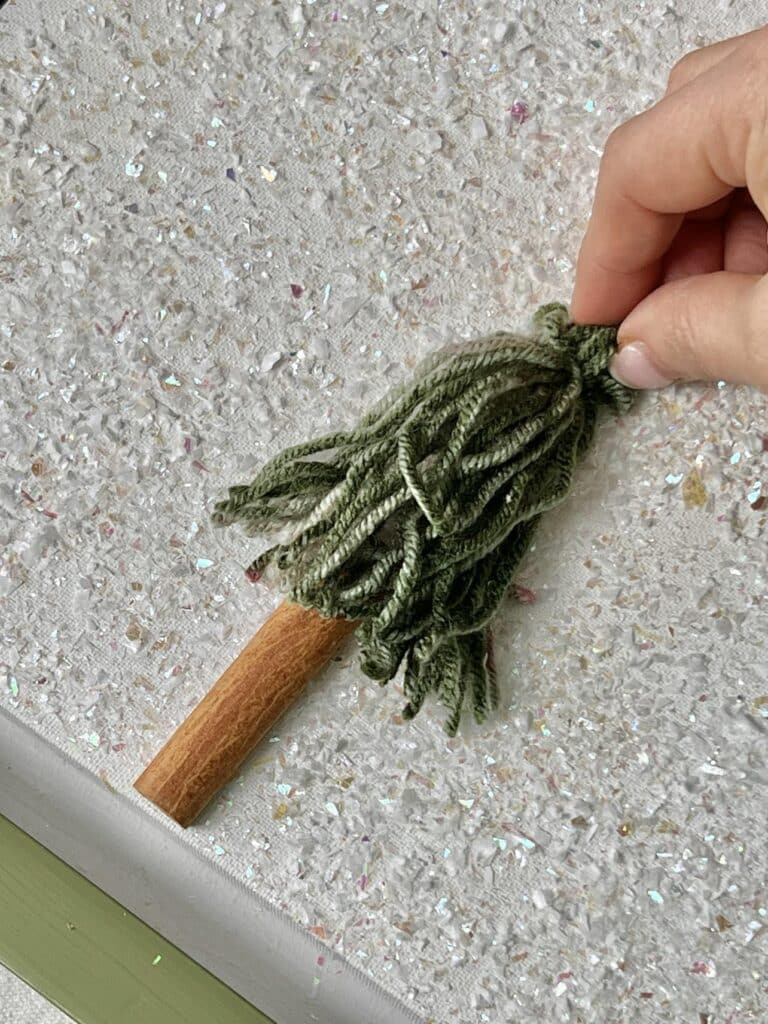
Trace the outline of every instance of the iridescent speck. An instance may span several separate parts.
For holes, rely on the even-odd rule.
[[[508,109],[508,113],[511,121],[519,125],[523,124],[528,119],[529,113],[528,105],[524,101],[518,100],[513,103]]]

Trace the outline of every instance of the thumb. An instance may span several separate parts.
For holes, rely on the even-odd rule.
[[[618,333],[619,350],[610,366],[610,373],[622,383],[634,388],[660,388],[676,379],[695,380],[724,380],[734,383],[749,383],[768,392],[768,278],[731,272],[718,272],[678,279],[661,286],[639,303],[621,324]]]

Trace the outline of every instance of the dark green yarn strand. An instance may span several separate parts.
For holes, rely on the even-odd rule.
[[[362,671],[383,684],[392,679],[404,661],[405,718],[413,718],[431,692],[449,709],[445,729],[453,736],[467,704],[480,723],[499,703],[489,625],[510,586],[542,513],[562,502],[570,489],[575,467],[592,440],[600,405],[620,414],[629,408],[633,395],[606,372],[617,341],[615,327],[573,325],[563,305],[552,303],[536,311],[531,337],[502,331],[437,353],[417,369],[414,381],[385,397],[352,431],[337,433],[288,449],[266,464],[249,485],[234,486],[213,511],[216,524],[241,523],[250,534],[288,530],[291,537],[260,554],[249,567],[256,574],[273,565],[288,581],[291,599],[326,616],[358,620]]]

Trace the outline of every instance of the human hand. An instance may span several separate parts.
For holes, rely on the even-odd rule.
[[[593,210],[579,255],[570,315],[579,323],[621,323],[618,334],[619,350],[610,369],[618,379],[632,387],[657,388],[677,379],[722,380],[751,384],[768,391],[768,27],[689,53],[673,68],[665,96],[653,107],[618,127],[608,139],[600,169]]]

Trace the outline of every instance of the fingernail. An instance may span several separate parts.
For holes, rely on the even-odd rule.
[[[622,346],[613,358],[609,367],[609,371],[614,378],[626,386],[635,389],[656,389],[668,386],[673,381],[658,370],[651,359],[649,350],[645,343],[638,340]]]

